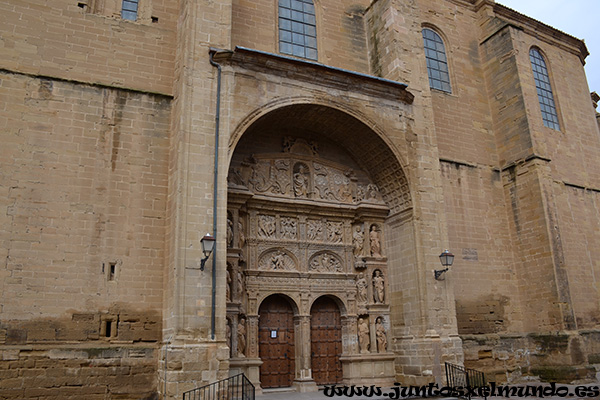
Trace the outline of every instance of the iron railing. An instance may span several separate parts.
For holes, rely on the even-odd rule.
[[[215,382],[211,384],[194,389],[183,393],[183,400],[255,400],[255,387],[242,372],[240,374]]]
[[[457,365],[446,362],[445,366],[447,386],[452,387],[461,387],[480,388],[486,386],[485,376],[483,372]],[[471,392],[467,392],[466,398],[471,399]],[[483,397],[487,399],[487,396]]]

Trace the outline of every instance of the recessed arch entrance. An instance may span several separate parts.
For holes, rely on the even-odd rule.
[[[228,178],[228,226],[232,231],[229,238],[228,261],[231,266],[231,300],[227,305],[227,312],[233,319],[248,315],[248,348],[244,358],[231,358],[230,365],[254,370],[262,388],[305,385],[304,391],[312,385],[346,382],[394,382],[394,356],[389,349],[378,350],[375,332],[376,320],[387,321],[384,334],[391,333],[391,299],[400,297],[390,295],[390,282],[401,270],[390,271],[388,264],[408,266],[415,260],[414,249],[400,248],[392,241],[412,243],[412,201],[407,180],[397,151],[376,127],[342,110],[320,104],[285,105],[268,112],[251,123],[238,141],[231,157]],[[379,280],[374,294],[373,276]],[[364,371],[372,371],[373,377],[364,376]],[[359,324],[362,333],[359,346]],[[271,293],[285,293],[286,297]]]
[[[323,385],[340,383],[342,379],[342,365],[340,359],[342,352],[342,329],[340,309],[334,300],[326,296],[322,296],[315,301],[311,308],[311,365],[313,377],[317,385]]]
[[[294,378],[295,364],[294,312],[288,300],[282,295],[275,294],[270,296],[263,301],[259,309],[259,326],[258,330],[259,356],[262,362],[260,369],[260,380],[262,388],[278,388],[291,386]]]

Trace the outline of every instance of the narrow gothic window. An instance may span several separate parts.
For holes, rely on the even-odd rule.
[[[422,32],[423,37],[430,87],[447,92],[451,92],[450,80],[449,76],[448,67],[444,44],[441,38],[437,33],[430,29],[423,29]]]
[[[279,51],[282,53],[313,60],[317,60],[317,50],[316,27],[315,8],[312,0],[279,0]]]
[[[544,59],[540,52],[536,49],[532,48],[529,54],[535,83],[543,121],[545,126],[556,130],[560,130],[557,112],[554,100],[548,72]]]
[[[137,19],[138,7],[139,0],[123,0],[122,5],[122,10],[121,15],[123,19],[135,21]]]

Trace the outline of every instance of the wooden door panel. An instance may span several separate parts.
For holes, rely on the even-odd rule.
[[[261,387],[266,388],[286,387],[291,386],[294,376],[294,362],[295,358],[294,349],[294,335],[293,312],[287,300],[280,296],[272,296],[265,300],[261,306],[259,312],[259,356],[263,362],[260,372]],[[271,331],[276,331],[276,337],[271,337]]]
[[[311,312],[311,365],[313,377],[318,385],[340,383],[342,376],[342,372],[341,363],[339,359],[342,351],[341,324],[341,318],[339,309],[333,300],[324,297],[317,300],[313,305]]]

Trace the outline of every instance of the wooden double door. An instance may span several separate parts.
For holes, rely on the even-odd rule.
[[[260,369],[261,388],[290,387],[295,374],[295,361],[296,357],[294,323],[294,313],[289,303],[283,296],[273,295],[266,299],[261,305],[259,311],[259,356],[263,363]],[[333,300],[326,297],[321,297],[313,305],[311,311],[311,329],[310,333],[311,349],[311,366],[315,382],[319,385],[337,383],[341,381],[342,375],[341,363],[339,359],[342,351],[341,320],[339,309]],[[300,338],[305,341],[309,338]]]

